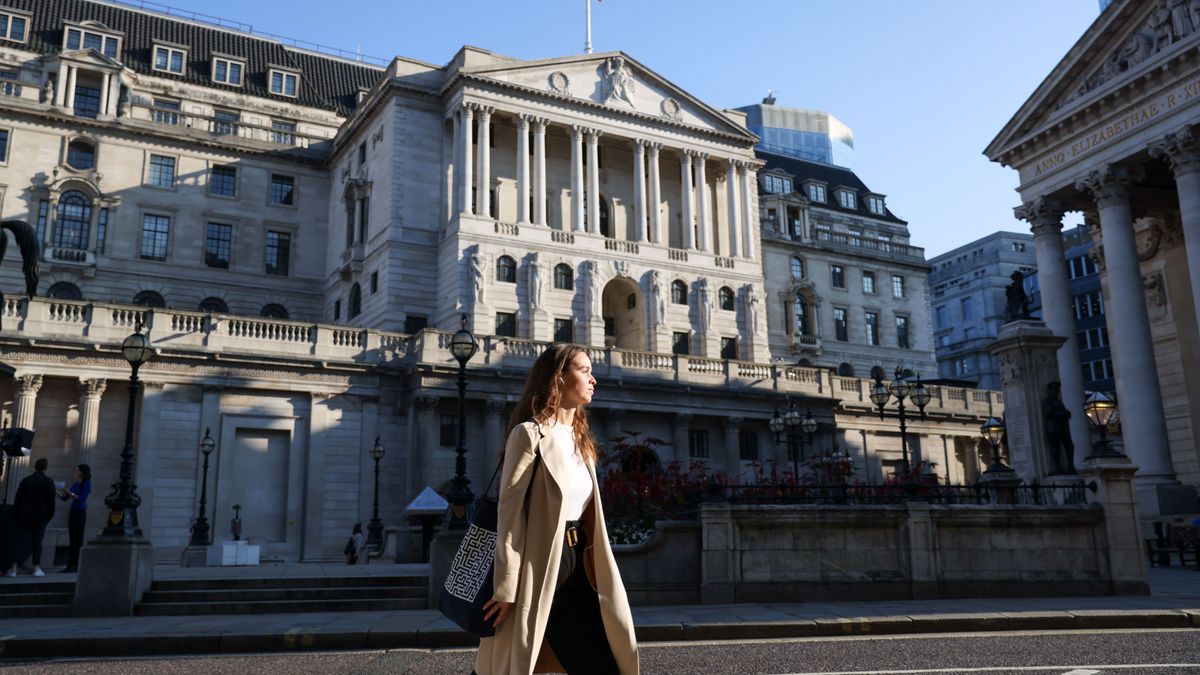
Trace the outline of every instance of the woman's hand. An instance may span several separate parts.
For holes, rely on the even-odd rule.
[[[493,627],[499,627],[505,620],[512,608],[514,603],[510,602],[503,602],[494,597],[486,602],[483,608],[485,621],[490,621],[494,615]]]

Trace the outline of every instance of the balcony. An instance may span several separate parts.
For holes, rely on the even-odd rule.
[[[355,327],[165,309],[150,310],[139,306],[7,296],[1,307],[4,337],[31,342],[77,343],[97,350],[118,352],[122,341],[139,323],[144,325],[152,348],[161,356],[186,355],[190,361],[204,355],[232,362],[242,357],[254,363],[272,359],[315,366],[448,369],[451,332],[426,328],[414,336]],[[588,348],[596,377],[630,384],[723,387],[839,399],[844,406],[870,409],[871,379],[838,377],[825,369],[605,348]],[[502,371],[521,379],[550,343],[493,336],[478,336],[481,350],[468,367]],[[926,413],[980,417],[1003,413],[1002,393],[953,387],[929,386],[932,397]]]
[[[817,241],[836,249],[851,251],[864,251],[885,254],[889,257],[895,257],[908,258],[919,261],[925,261],[923,248],[860,236],[851,237],[848,233],[817,230],[814,237]]]
[[[194,114],[136,103],[130,106],[129,114],[121,118],[122,122],[147,129],[182,135],[192,139],[226,144],[265,151],[285,151],[318,157],[324,156],[330,147],[331,138],[299,132],[292,123],[285,126],[272,123],[267,115],[250,111],[241,119]],[[266,123],[252,121],[260,118],[267,119]]]

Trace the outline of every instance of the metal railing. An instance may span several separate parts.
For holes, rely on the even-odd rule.
[[[704,489],[703,496],[704,501],[727,501],[731,503],[856,505],[901,503],[911,501],[922,501],[933,504],[1056,506],[1082,506],[1088,503],[1087,492],[1094,489],[1094,485],[1077,484],[1048,486],[1035,483],[1006,487],[984,484],[937,484],[921,482],[913,483],[896,482],[880,484],[849,483],[840,485],[779,483],[775,484],[711,484]]]

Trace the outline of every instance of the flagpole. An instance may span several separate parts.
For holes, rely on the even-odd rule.
[[[586,9],[586,32],[584,50],[585,54],[592,54],[591,27],[591,0],[584,0]]]

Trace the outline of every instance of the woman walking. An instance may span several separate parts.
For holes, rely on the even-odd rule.
[[[639,672],[638,650],[628,601],[608,539],[595,469],[596,451],[583,406],[591,402],[596,384],[587,352],[579,345],[557,344],[547,349],[533,366],[511,419],[504,455],[499,504],[494,596],[485,606],[485,617],[497,627],[495,637],[481,639],[475,667],[478,675],[526,675],[536,672],[565,672],[569,675],[631,675]]]
[[[83,543],[87,512],[87,500],[91,491],[91,472],[89,464],[80,464],[75,468],[74,475],[75,481],[68,490],[60,490],[58,496],[63,501],[70,501],[68,512],[69,557],[67,566],[60,572],[65,573],[77,573],[80,553]]]

